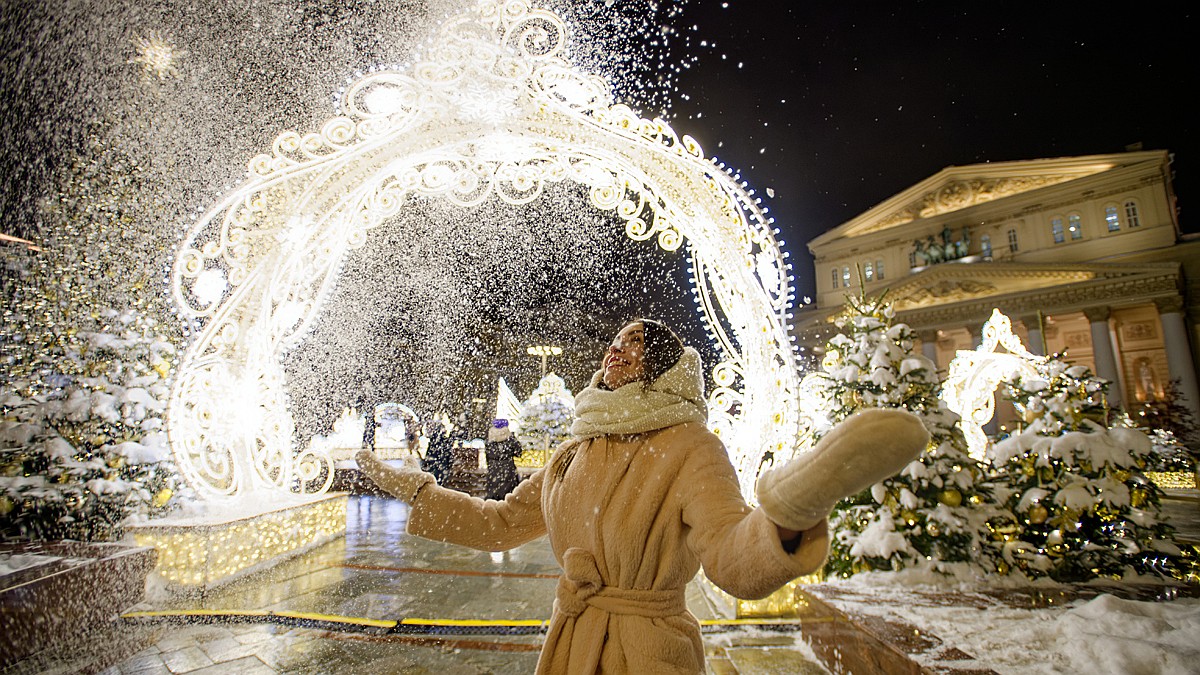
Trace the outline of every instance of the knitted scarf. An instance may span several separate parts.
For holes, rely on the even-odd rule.
[[[701,360],[695,348],[686,347],[678,362],[662,375],[648,385],[640,381],[629,383],[615,390],[606,390],[598,387],[604,370],[597,371],[592,377],[591,384],[575,397],[575,419],[571,428],[571,435],[578,440],[613,434],[635,434],[664,428],[686,422],[706,422],[707,418]]]

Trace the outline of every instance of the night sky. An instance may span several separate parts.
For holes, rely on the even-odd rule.
[[[1196,94],[1195,57],[1187,53],[1195,36],[1195,13],[1179,2],[1126,7],[1112,15],[1097,3],[929,3],[793,2],[700,0],[689,4],[674,23],[675,46],[698,56],[680,75],[669,113],[675,130],[695,136],[707,153],[736,168],[761,196],[770,187],[775,197],[765,198],[792,254],[800,296],[812,293],[813,278],[806,242],[950,165],[1120,152],[1133,144],[1175,152],[1176,187],[1184,232],[1197,230],[1189,199],[1200,163],[1195,141],[1196,113],[1186,101]]]

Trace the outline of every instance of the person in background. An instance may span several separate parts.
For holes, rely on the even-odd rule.
[[[522,454],[523,448],[511,432],[508,419],[495,419],[488,431],[485,447],[485,454],[487,465],[487,499],[502,500],[521,482],[514,460]]]
[[[453,440],[443,424],[436,420],[429,420],[426,426],[426,433],[428,440],[425,456],[421,463],[422,469],[432,475],[438,483],[444,483],[449,473],[452,460],[453,446]]]
[[[433,476],[410,467],[388,467],[368,451],[359,452],[359,465],[383,490],[412,505],[407,526],[409,534],[490,551],[505,551],[545,535],[562,570],[547,632],[537,667],[538,674],[647,673],[705,673],[706,667],[699,623],[686,607],[685,588],[702,566],[708,579],[733,596],[750,600],[765,597],[791,580],[820,568],[828,552],[827,516],[837,501],[899,471],[926,449],[930,437],[918,417],[897,409],[869,409],[840,422],[811,450],[759,476],[756,491],[760,507],[747,505],[724,443],[708,429],[703,370],[699,354],[660,322],[638,319],[624,325],[606,350],[600,370],[577,396],[572,438],[559,446],[546,466],[521,483],[504,501],[483,500],[437,486]]]

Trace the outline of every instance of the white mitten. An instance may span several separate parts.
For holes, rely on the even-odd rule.
[[[407,461],[401,467],[394,467],[383,463],[373,452],[364,449],[355,454],[355,458],[362,472],[369,477],[382,489],[404,502],[411,503],[420,489],[430,482],[435,482],[435,477],[431,474],[420,470],[418,466]]]
[[[897,473],[917,457],[927,447],[930,436],[918,417],[908,412],[895,409],[866,409],[843,420],[821,439],[813,449],[782,466],[762,473],[757,483],[756,494],[763,510],[772,522],[792,530],[803,531],[814,526],[827,516],[837,502]]]

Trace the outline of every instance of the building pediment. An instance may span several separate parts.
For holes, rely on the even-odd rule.
[[[829,231],[810,242],[810,248],[815,249],[826,243],[837,239],[861,236],[903,226],[912,222],[962,210],[984,203],[1033,191],[1109,171],[1119,167],[1150,161],[1157,163],[1166,161],[1164,151],[1146,151],[1092,156],[991,163],[949,167],[885,201],[855,218]]]

